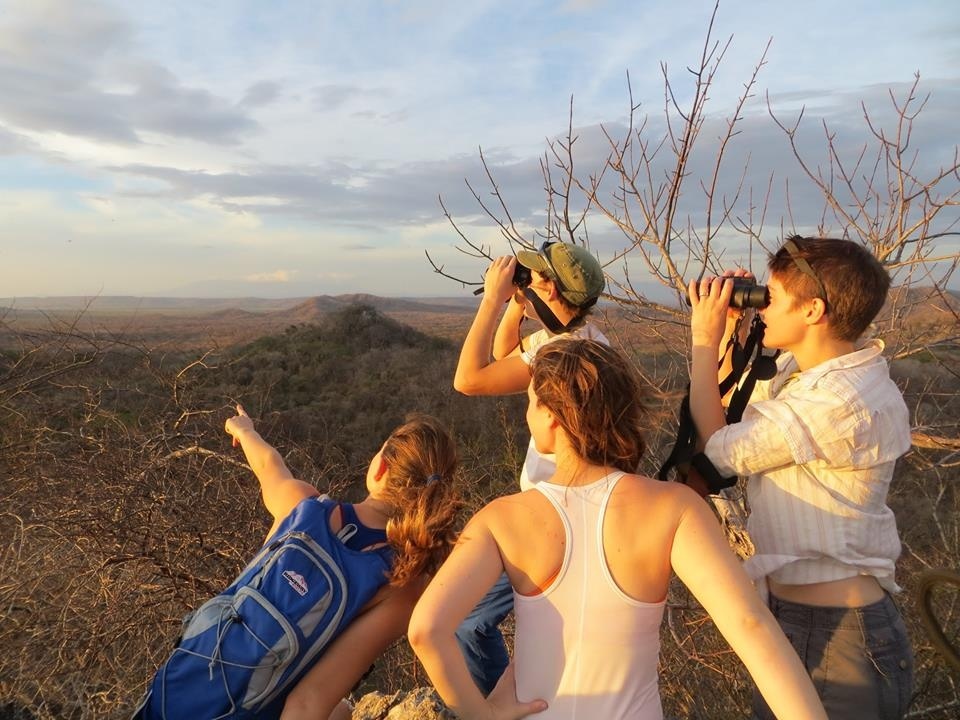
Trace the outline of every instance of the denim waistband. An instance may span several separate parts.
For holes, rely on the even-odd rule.
[[[771,593],[769,597],[769,607],[780,622],[801,625],[812,628],[831,629],[845,628],[854,629],[872,629],[890,626],[900,615],[899,610],[889,594],[885,594],[883,599],[872,604],[857,608],[835,607],[824,607],[801,604],[780,599]]]

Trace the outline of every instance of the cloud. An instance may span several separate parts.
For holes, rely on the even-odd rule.
[[[381,112],[374,110],[362,110],[351,113],[351,117],[356,119],[367,120],[389,124],[397,124],[405,122],[409,116],[408,110],[399,110],[387,112]]]
[[[338,109],[351,99],[365,95],[368,92],[358,87],[346,85],[331,84],[314,87],[311,92],[313,98],[314,106],[321,111],[330,111]]]
[[[352,164],[329,162],[317,165],[249,166],[235,172],[213,173],[200,170],[191,171],[152,165],[111,166],[110,170],[161,181],[165,187],[152,191],[139,190],[131,195],[203,200],[232,211],[273,217],[317,221],[355,227],[381,227],[434,220],[442,216],[437,194],[464,187],[464,177],[480,178],[483,170],[477,157],[390,165],[356,162]],[[511,192],[509,198],[523,209],[542,198],[538,159],[531,158],[497,167],[498,178]],[[474,214],[477,209],[474,203],[465,201],[464,192],[457,192],[449,200],[448,209],[459,214]]]
[[[288,283],[294,280],[295,271],[281,270],[277,270],[272,272],[257,273],[245,276],[244,280],[254,283]]]
[[[260,126],[229,101],[201,88],[187,86],[162,65],[143,59],[134,48],[135,32],[127,18],[111,7],[97,2],[74,3],[69,0],[46,0],[35,3],[22,3],[17,12],[6,15],[0,22],[0,118],[11,126],[37,133],[56,133],[125,145],[142,143],[146,132],[216,144],[234,144]]]
[[[10,130],[0,125],[0,156],[32,152],[38,151],[35,144],[28,138],[16,132]]]
[[[501,196],[497,199],[478,154],[452,156],[441,160],[400,163],[360,161],[278,165],[248,165],[231,172],[185,170],[146,164],[118,166],[109,169],[161,182],[163,186],[145,194],[207,203],[225,210],[282,223],[310,223],[384,232],[445,221],[438,196],[462,230],[492,224],[480,202],[505,223],[508,218],[499,201],[505,202],[512,221],[535,241],[534,228],[544,228],[547,204],[540,157],[525,155],[505,147],[484,148],[483,155]],[[743,111],[738,134],[729,143],[717,177],[713,222],[717,222],[726,207],[737,222],[758,222],[762,215],[766,225],[815,226],[824,209],[824,195],[805,177],[786,136],[771,119],[759,97]],[[839,158],[853,164],[871,135],[858,100],[862,98],[878,125],[890,132],[896,121],[887,87],[862,89],[859,95],[834,91],[807,94],[809,105],[796,137],[798,152],[811,167],[827,166],[827,142],[821,122],[827,122]],[[924,150],[913,169],[920,177],[928,176],[952,157],[954,110],[960,103],[960,93],[944,81],[921,87],[934,95],[914,128],[913,143]],[[723,113],[707,116],[686,169],[689,175],[678,208],[680,226],[702,227],[706,223],[704,187],[712,181],[719,143],[726,130],[727,117]],[[618,121],[574,127],[574,162],[582,182],[604,170],[611,139],[623,138],[628,126]],[[675,161],[669,142],[659,145],[667,134],[664,117],[655,114],[647,118],[642,135],[658,150],[650,165],[653,188],[642,186],[646,173],[640,175],[641,190],[658,193]],[[793,97],[770,96],[779,116],[790,125],[800,110]],[[623,209],[613,198],[612,173],[607,169],[600,194],[611,211],[622,214]],[[574,214],[585,206],[584,194],[574,189],[570,207]],[[554,156],[546,162],[555,183],[560,179]],[[375,244],[361,240],[345,249],[361,251]],[[894,97],[903,97],[909,86],[892,85]],[[563,142],[566,132],[552,140]]]
[[[561,12],[573,12],[573,13],[590,11],[595,9],[603,4],[605,0],[566,0],[560,8]]]
[[[261,107],[267,105],[275,100],[279,97],[281,88],[280,83],[269,81],[262,81],[254,84],[249,87],[240,102],[240,106],[257,107]]]

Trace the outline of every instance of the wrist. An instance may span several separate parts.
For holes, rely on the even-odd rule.
[[[242,442],[255,438],[259,438],[260,437],[256,430],[252,427],[244,427],[236,429],[232,433],[234,438]]]
[[[714,352],[718,351],[720,342],[719,339],[703,336],[693,335],[691,342],[691,348],[694,353],[699,349],[710,350]]]
[[[478,313],[482,312],[495,315],[499,313],[504,303],[492,295],[484,294],[481,301]]]

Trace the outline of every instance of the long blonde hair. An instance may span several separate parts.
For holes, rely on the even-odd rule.
[[[381,496],[394,511],[386,526],[387,540],[397,553],[390,579],[390,585],[401,587],[425,574],[433,574],[449,553],[456,538],[455,526],[461,503],[458,485],[455,481],[458,459],[455,443],[446,428],[435,418],[425,415],[410,415],[406,422],[391,433],[382,450],[382,457],[389,471],[389,478]]]

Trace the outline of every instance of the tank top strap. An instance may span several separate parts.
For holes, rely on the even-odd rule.
[[[387,539],[385,530],[367,527],[359,519],[352,504],[344,503],[339,503],[342,521],[340,530],[337,532],[337,536],[344,545],[350,549],[360,551],[371,546],[386,543]]]
[[[600,496],[605,502],[618,482],[626,473],[620,470],[616,470],[587,485],[564,485],[547,482],[537,483],[534,487],[540,490],[549,497],[556,499],[572,494],[583,498]]]
[[[599,504],[599,511],[597,519],[598,524],[602,527],[608,505],[611,497],[618,483],[627,474],[622,471],[615,471],[602,478],[597,485],[597,489],[603,493]],[[602,486],[600,483],[606,483]]]

